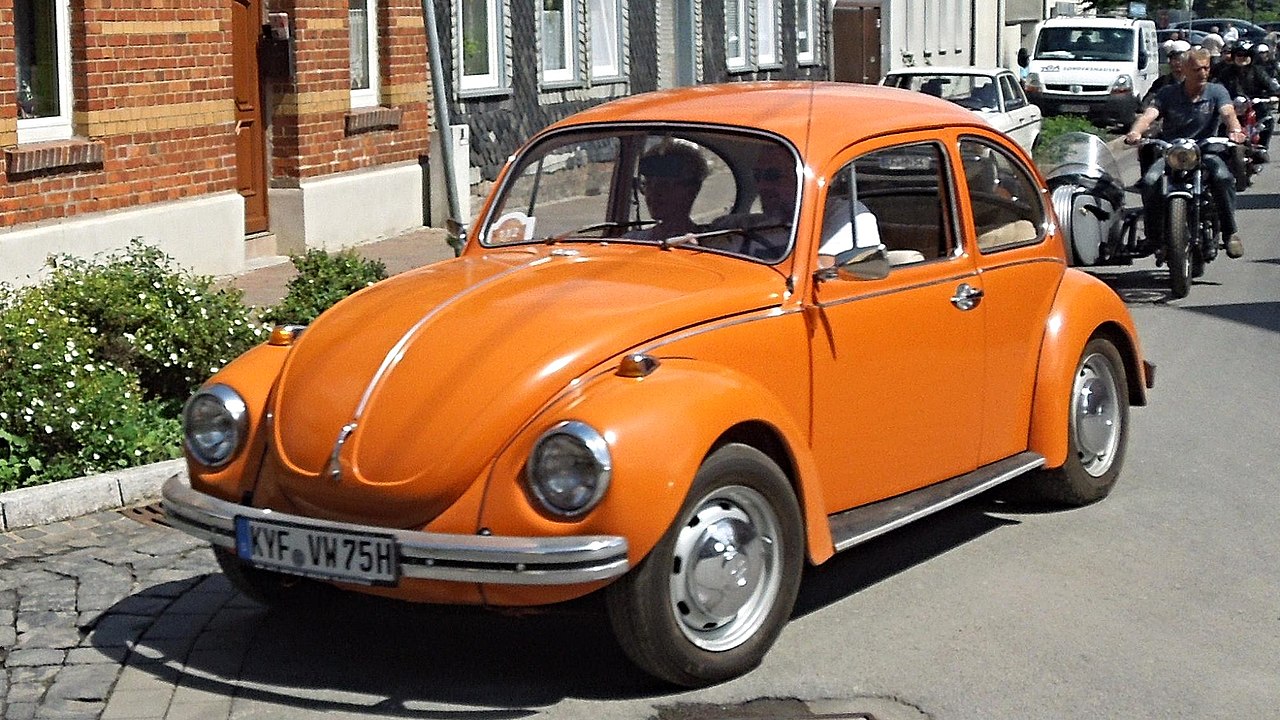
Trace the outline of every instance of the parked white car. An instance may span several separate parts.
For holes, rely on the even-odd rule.
[[[995,128],[1006,133],[1029,152],[1041,130],[1042,116],[1040,109],[1028,100],[1016,75],[1008,69],[975,67],[912,67],[892,71],[883,78],[881,84],[925,93],[953,102],[974,112]]]

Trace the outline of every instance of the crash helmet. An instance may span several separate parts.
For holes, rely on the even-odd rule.
[[[1252,46],[1252,50],[1255,61],[1269,61],[1271,48],[1265,43],[1258,43]]]

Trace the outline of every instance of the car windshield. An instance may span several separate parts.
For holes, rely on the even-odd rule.
[[[739,131],[665,125],[660,128],[623,127],[574,129],[555,133],[519,154],[479,232],[481,244],[491,247],[525,243],[602,242],[650,243],[665,248],[681,246],[742,256],[765,262],[776,262],[790,253],[800,186],[797,155],[788,145],[768,136]]]
[[[925,73],[904,73],[890,76],[886,84],[896,87],[921,92],[953,102],[968,109],[977,110],[1000,111],[998,88],[994,79],[985,75]]]
[[[1035,57],[1039,59],[1119,61],[1132,60],[1134,53],[1134,34],[1132,29],[1116,28],[1078,27],[1076,28],[1043,28],[1037,41]]]

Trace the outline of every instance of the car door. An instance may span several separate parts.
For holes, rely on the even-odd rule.
[[[1032,394],[1049,311],[1065,268],[1065,258],[1045,247],[1050,229],[1045,197],[1035,176],[1000,139],[974,135],[962,136],[958,145],[962,160],[964,187],[961,206],[969,212],[964,231],[981,280],[984,332],[982,364],[986,367],[981,397],[983,425],[979,462],[985,465],[1027,449]]]
[[[1020,84],[1012,73],[1001,73],[998,78],[1001,93],[1004,112],[1009,119],[1010,129],[1008,133],[1021,146],[1030,152],[1041,130],[1042,118],[1040,109],[1028,101]]]
[[[894,496],[974,469],[982,425],[983,308],[980,299],[981,282],[972,259],[959,248],[954,176],[945,148],[935,133],[901,136],[868,149],[852,148],[827,168],[822,232],[852,224],[858,228],[856,241],[842,243],[847,247],[884,244],[893,262],[886,278],[873,280],[831,279],[816,281],[809,308],[813,388],[812,447],[829,513]],[[870,211],[874,226],[848,221],[849,206]],[[845,196],[843,218],[831,218]],[[822,248],[840,244],[826,239]]]

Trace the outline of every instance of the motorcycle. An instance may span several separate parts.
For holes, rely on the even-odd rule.
[[[1164,202],[1163,231],[1152,237],[1137,232],[1144,214],[1140,202],[1137,208],[1125,208],[1125,192],[1115,156],[1099,138],[1084,132],[1065,133],[1038,150],[1056,214],[1069,243],[1069,259],[1074,266],[1129,265],[1134,258],[1153,256],[1158,266],[1168,264],[1171,291],[1174,299],[1187,296],[1192,278],[1202,275],[1208,262],[1215,258],[1223,237],[1203,158],[1205,152],[1221,153],[1236,145],[1226,138],[1218,137],[1197,141],[1189,139],[1169,142],[1147,138],[1139,148],[1140,156],[1162,152],[1166,162],[1160,193]]]
[[[1229,156],[1229,166],[1235,179],[1237,192],[1242,191],[1251,186],[1253,175],[1261,171],[1263,165],[1268,162],[1268,152],[1262,141],[1263,131],[1275,122],[1275,111],[1280,99],[1274,96],[1268,97],[1248,98],[1241,96],[1234,99],[1236,113],[1246,137],[1246,143],[1236,148]],[[1270,113],[1260,113],[1259,110],[1264,107],[1270,109]]]

